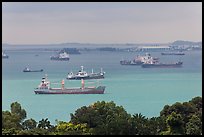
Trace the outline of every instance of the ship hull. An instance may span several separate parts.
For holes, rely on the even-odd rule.
[[[182,67],[182,63],[180,64],[143,64],[142,67],[145,68],[177,68]]]
[[[37,89],[34,91],[36,95],[37,94],[104,94],[105,88],[105,86],[100,86],[96,88],[89,88],[81,89],[83,88],[68,89],[59,89],[61,88],[57,89],[51,89],[53,88],[45,90]]]
[[[42,72],[44,70],[31,70],[29,71],[25,70],[22,72]]]
[[[2,56],[3,59],[8,59],[10,57],[8,56]]]
[[[185,55],[185,53],[161,53],[161,55]]]
[[[144,63],[142,62],[137,62],[125,61],[120,61],[120,64],[123,65],[140,65]]]
[[[104,79],[104,75],[96,75],[98,76],[94,75],[96,76],[92,76],[80,77],[76,77],[66,78],[69,80],[78,80],[85,79],[83,80],[92,79]]]
[[[69,61],[69,58],[56,58],[52,57],[51,60],[62,61]]]

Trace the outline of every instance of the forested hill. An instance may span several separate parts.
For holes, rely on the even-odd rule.
[[[195,45],[202,46],[202,42],[196,42],[188,41],[179,40],[175,41],[171,44],[174,45],[178,46],[183,45],[191,46]]]

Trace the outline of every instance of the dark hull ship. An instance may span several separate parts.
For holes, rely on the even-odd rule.
[[[143,68],[173,68],[182,67],[183,62],[177,62],[175,63],[145,63],[141,65]]]

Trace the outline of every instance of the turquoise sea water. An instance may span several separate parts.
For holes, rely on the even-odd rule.
[[[162,62],[173,62],[181,59],[184,63],[182,68],[142,68],[139,66],[121,66],[119,62],[122,58],[131,59],[138,54],[143,54],[145,53],[113,52],[98,52],[100,51],[83,52],[79,55],[70,55],[71,60],[67,62],[59,61],[52,61],[48,58],[55,53],[41,50],[37,51],[7,50],[6,54],[9,54],[9,59],[2,59],[2,110],[10,110],[10,103],[17,101],[26,109],[28,118],[33,118],[38,121],[43,118],[47,118],[54,124],[56,119],[66,121],[70,121],[70,113],[74,113],[76,109],[86,105],[89,105],[97,101],[113,101],[118,105],[122,105],[128,113],[132,114],[137,113],[141,113],[148,117],[158,116],[164,105],[168,104],[170,105],[178,101],[181,102],[188,101],[196,96],[202,96],[202,51],[189,51],[183,56],[164,56],[160,55],[160,52],[149,52],[154,56],[158,56]],[[72,71],[77,72],[80,68],[82,64],[87,72],[91,72],[92,67],[96,71],[100,71],[101,66],[106,73],[104,79],[99,81],[101,84],[106,86],[105,94],[99,95],[95,94],[89,95],[35,95],[34,90],[40,82],[42,77],[46,74],[51,82],[58,82],[66,78],[68,72]],[[33,69],[39,69],[43,68],[45,72],[37,73],[23,73],[22,70],[27,66]],[[65,80],[65,87],[80,86],[80,81],[71,81]],[[40,56],[35,56],[36,53]]]

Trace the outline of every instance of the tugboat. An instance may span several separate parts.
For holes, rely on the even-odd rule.
[[[97,73],[94,73],[92,68],[92,73],[86,73],[88,72],[84,71],[83,66],[81,66],[81,70],[77,71],[79,72],[75,74],[73,74],[73,72],[68,73],[67,79],[70,80],[74,80],[89,79],[103,79],[105,74],[104,70],[103,72],[101,67],[101,71]]]
[[[10,57],[8,55],[3,52],[2,53],[2,58],[4,59],[8,59]]]
[[[83,79],[81,81],[81,87],[77,87],[67,88],[64,87],[64,80],[61,81],[61,87],[59,88],[51,88],[50,85],[51,84],[49,80],[48,81],[47,76],[43,77],[41,82],[39,86],[34,90],[35,94],[104,94],[105,88],[105,86],[97,86],[85,87],[85,83]]]
[[[69,61],[70,58],[68,53],[64,51],[65,52],[60,53],[56,56],[51,56],[50,59],[53,60],[65,61]]]
[[[43,69],[37,70],[32,70],[27,67],[22,71],[25,72],[43,72]]]
[[[130,60],[121,60],[120,63],[122,65],[141,65],[148,60],[156,60],[160,59],[157,57],[153,57],[149,54],[151,53],[147,53],[143,56],[138,55],[134,58],[136,59]]]

